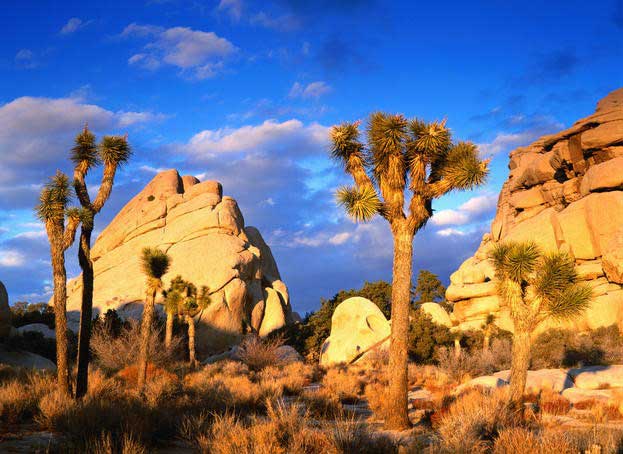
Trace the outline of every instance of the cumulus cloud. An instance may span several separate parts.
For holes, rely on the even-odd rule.
[[[23,254],[18,251],[14,250],[0,250],[0,267],[20,267],[25,264],[26,259]]]
[[[220,1],[217,7],[217,11],[228,15],[232,20],[236,21],[240,21],[242,15],[243,9],[243,5],[241,0],[220,0]]]
[[[60,33],[66,35],[71,34],[88,25],[91,22],[83,22],[80,18],[74,17],[69,19],[67,23],[61,28]]]
[[[223,128],[215,130],[204,130],[194,135],[182,150],[200,161],[225,153],[244,153],[256,151],[298,151],[300,155],[310,151],[315,154],[324,149],[328,143],[328,127],[315,123],[304,125],[299,119],[293,119],[281,122],[273,120],[268,120],[259,125],[246,125],[239,128]]]
[[[2,166],[0,170],[0,209],[12,209],[33,206],[42,183],[58,166],[66,165],[66,154],[76,132],[86,121],[95,130],[123,128],[160,120],[164,117],[160,114],[145,112],[114,112],[94,104],[87,103],[78,98],[58,98],[22,97],[0,105],[0,122],[3,126],[3,130],[0,134],[0,151],[2,155]]]
[[[458,229],[452,228],[448,228],[437,231],[436,234],[443,237],[458,236],[464,236],[467,234],[466,233]]]
[[[471,198],[456,209],[448,209],[435,212],[431,219],[431,223],[436,226],[455,225],[464,225],[479,219],[484,214],[490,213],[496,207],[497,197],[493,195],[482,195]]]
[[[306,86],[299,83],[300,82],[295,82],[291,88],[289,94],[289,98],[318,98],[331,92],[332,88],[324,81],[316,81],[310,83]]]
[[[164,65],[176,67],[182,70],[182,74],[189,74],[196,79],[204,79],[213,77],[224,68],[224,59],[235,53],[237,49],[230,41],[217,35],[213,32],[208,32],[182,27],[174,27],[166,29],[151,25],[141,25],[134,23],[127,26],[120,35],[124,37],[131,37],[150,40],[143,48],[143,51],[132,55],[128,60],[128,64],[139,66],[146,69],[155,70]]]
[[[489,157],[494,156],[502,152],[506,153],[517,147],[527,145],[544,135],[562,129],[564,125],[556,121],[549,120],[518,132],[499,132],[492,141],[478,144],[479,149],[482,156]]]

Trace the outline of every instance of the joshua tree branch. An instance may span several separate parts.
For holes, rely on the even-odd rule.
[[[104,169],[103,175],[100,187],[97,195],[92,205],[93,212],[98,214],[110,196],[112,189],[117,168],[117,164],[113,163],[106,163]]]
[[[68,220],[63,236],[63,250],[69,249],[75,240],[75,235],[78,227],[81,221],[79,215],[73,215],[68,218]]]

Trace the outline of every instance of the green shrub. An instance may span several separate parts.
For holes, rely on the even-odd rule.
[[[411,314],[411,321],[409,333],[409,353],[412,359],[418,363],[433,363],[435,348],[442,346],[448,346],[452,345],[454,341],[454,337],[449,328],[434,323],[429,315],[419,310],[413,310]]]

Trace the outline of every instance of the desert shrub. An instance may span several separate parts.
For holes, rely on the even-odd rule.
[[[441,347],[436,350],[435,357],[440,368],[453,379],[460,382],[466,376],[476,377],[474,376],[488,375],[497,371],[504,370],[510,368],[512,346],[509,340],[501,338],[502,339],[494,339],[489,350],[477,349],[471,353],[463,349],[457,357],[453,348],[447,347]]]
[[[383,421],[387,418],[390,405],[387,398],[387,386],[380,383],[375,383],[365,386],[365,395],[369,408],[374,414],[376,418]]]
[[[54,327],[54,315],[53,308],[42,302],[38,303],[16,302],[10,307],[11,311],[11,325],[17,328],[26,325],[36,323],[42,323],[53,329]]]
[[[298,400],[306,410],[311,417],[318,419],[328,419],[330,420],[339,418],[345,413],[338,397],[327,390],[323,388],[315,390],[305,390],[298,396]]]
[[[108,372],[116,372],[137,362],[138,358],[140,341],[140,323],[131,319],[117,337],[102,326],[94,331],[91,340],[91,349],[94,355],[95,364]],[[168,350],[163,347],[160,328],[156,328],[151,334],[149,346],[149,358],[151,362],[160,367],[166,367],[175,361],[176,353],[180,348],[181,339],[173,337],[172,349]]]
[[[28,332],[28,331],[18,335],[9,337],[5,342],[5,347],[14,351],[20,350],[34,353],[44,357],[54,362],[56,358],[56,343],[55,339],[49,338],[45,338],[41,332]]]
[[[48,375],[37,372],[31,371],[29,372],[23,372],[20,378],[7,381],[0,385],[0,421],[8,423],[15,423],[24,422],[32,419],[38,413],[38,403],[40,398],[54,388],[54,379]]]
[[[253,371],[259,371],[268,366],[277,366],[282,363],[278,350],[283,344],[283,339],[279,337],[267,339],[262,339],[258,336],[254,335],[249,335],[244,338],[238,347],[236,352],[236,356]]]
[[[574,367],[592,365],[603,365],[619,363],[623,361],[623,338],[615,324],[614,325],[609,327],[604,327],[579,335],[572,330],[560,329],[549,330],[540,334],[535,340],[532,351],[531,367],[534,369],[549,368]]]
[[[555,415],[563,415],[568,413],[571,408],[571,404],[569,400],[557,393],[546,389],[544,389],[540,394],[538,401],[538,406],[542,412]]]
[[[339,398],[343,403],[349,403],[357,401],[362,394],[364,384],[362,379],[357,370],[345,367],[335,367],[328,370],[322,380],[323,386],[331,393]]]
[[[257,380],[265,386],[273,386],[278,391],[280,395],[284,393],[290,395],[299,394],[305,386],[309,385],[315,374],[312,366],[299,362],[295,362],[281,367],[269,366],[260,371],[257,375]]]
[[[92,441],[84,443],[93,454],[114,454],[118,453],[123,454],[146,454],[149,452],[144,445],[133,438],[132,434],[124,434],[120,440],[114,440],[110,434],[101,434],[100,436]]]
[[[507,428],[516,426],[518,422],[515,415],[509,412],[507,402],[507,394],[505,389],[490,392],[486,391],[473,390],[459,397],[455,402],[451,404],[440,418],[437,430],[440,439],[438,448],[440,452],[469,453],[487,452],[491,447],[501,431]]]
[[[574,447],[572,442],[565,432],[540,431],[540,432],[521,427],[515,427],[501,430],[496,440],[493,449],[493,454],[531,454],[536,452],[546,454],[574,454],[578,452]]]
[[[332,423],[330,427],[332,434],[333,442],[336,447],[338,452],[343,453],[375,454],[378,453],[394,453],[398,452],[398,448],[392,438],[387,434],[376,432],[372,427],[365,423],[351,419],[352,420],[337,420]]]
[[[435,348],[439,346],[449,346],[453,344],[453,335],[448,328],[434,323],[429,315],[419,310],[413,310],[411,313],[411,321],[409,331],[409,353],[412,359],[418,363],[429,363],[433,362]]]
[[[170,382],[177,382],[177,376],[159,367],[152,363],[148,363],[146,373],[147,377],[147,381],[153,381],[159,379],[165,379]],[[136,387],[138,380],[138,364],[132,364],[121,369],[116,375],[119,378],[125,382],[125,384],[131,387]]]

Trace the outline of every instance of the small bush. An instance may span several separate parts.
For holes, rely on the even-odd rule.
[[[484,350],[480,349],[470,353],[462,349],[457,357],[453,348],[441,347],[436,350],[436,359],[440,368],[452,378],[457,381],[461,381],[467,375],[472,377],[492,374],[492,373],[510,368],[512,344],[508,339],[494,339],[489,350]]]
[[[339,398],[341,402],[348,403],[356,402],[362,394],[364,384],[361,378],[355,370],[344,367],[336,367],[328,370],[322,380],[323,386],[331,393]]]
[[[91,340],[91,349],[94,355],[95,364],[108,372],[115,372],[137,363],[139,354],[140,340],[140,323],[131,319],[126,327],[122,328],[119,335],[115,336],[113,332],[103,327],[94,331]],[[148,353],[150,362],[160,367],[165,367],[174,362],[176,351],[180,349],[181,341],[177,336],[173,338],[172,348],[168,350],[164,348],[161,338],[161,332],[160,328],[155,328],[150,337]]]
[[[305,390],[299,395],[298,400],[307,411],[311,417],[319,419],[327,419],[327,420],[340,418],[345,413],[338,397],[326,390],[326,389],[321,388],[317,390]]]
[[[387,418],[389,409],[389,403],[387,397],[387,386],[380,383],[374,383],[366,386],[365,389],[365,396],[369,407],[374,414],[378,419],[383,421]]]
[[[454,336],[447,327],[434,323],[429,315],[419,310],[413,310],[411,313],[411,321],[409,331],[409,353],[412,359],[418,363],[432,363],[434,359],[434,352],[436,347],[453,345],[454,340]]]
[[[283,344],[283,339],[279,337],[271,339],[261,339],[257,336],[253,335],[249,335],[242,340],[235,355],[253,371],[259,371],[268,366],[278,366],[282,361],[279,354],[279,349]]]

